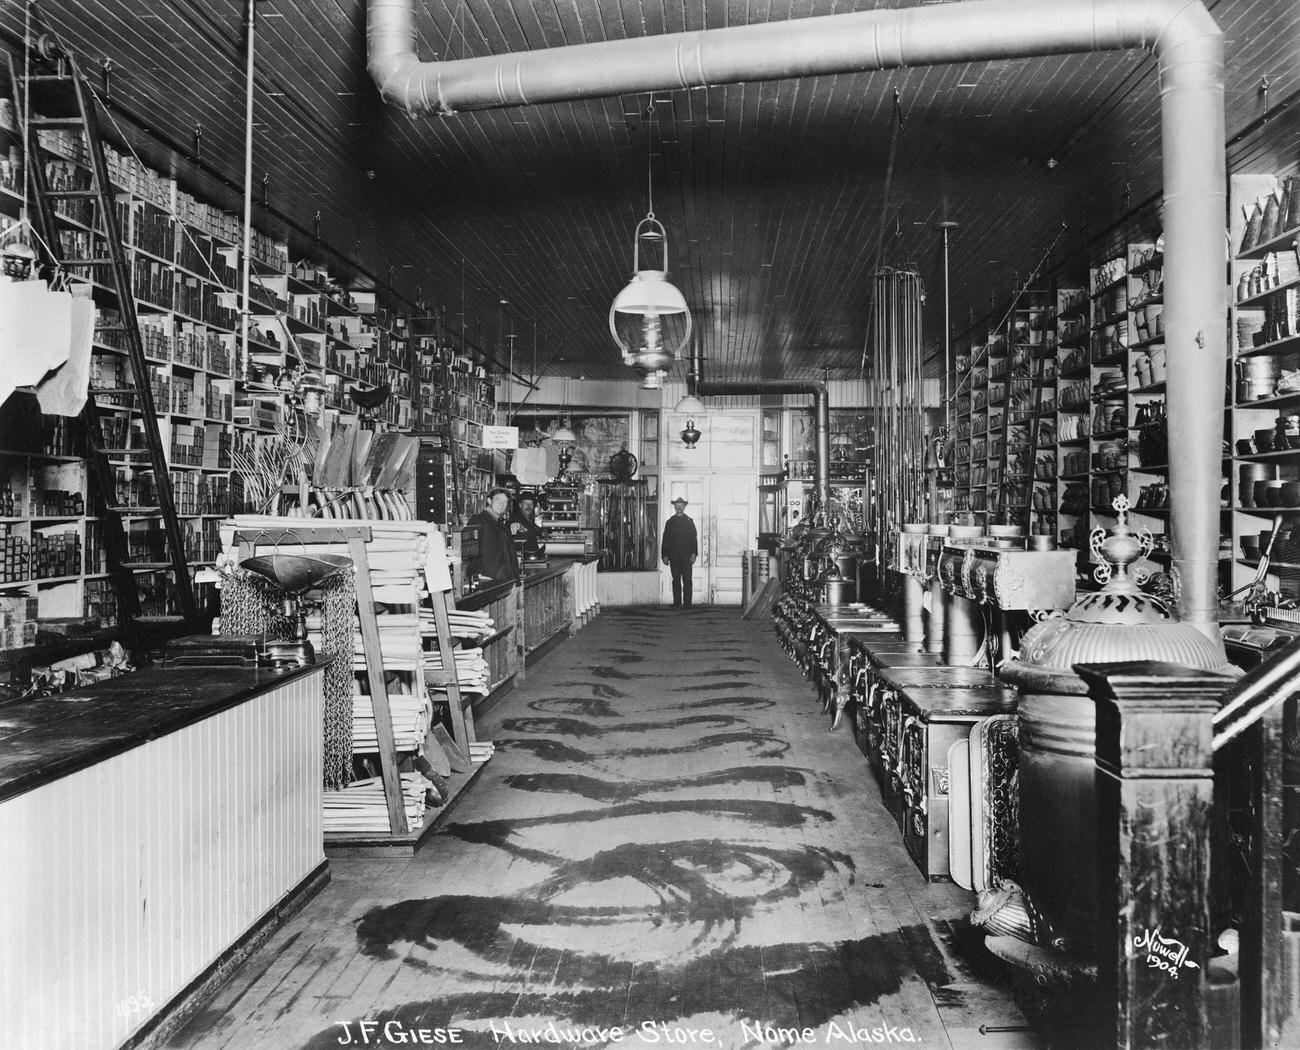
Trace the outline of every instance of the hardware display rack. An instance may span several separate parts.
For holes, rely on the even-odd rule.
[[[1048,325],[1050,292],[1025,287],[1017,292],[1006,318],[1005,342],[1008,349],[1006,358],[990,362],[990,412],[1001,409],[1001,432],[994,441],[990,422],[989,477],[986,504],[996,508],[999,522],[1023,525],[1027,531],[1047,531],[1051,526],[1040,497],[1036,507],[1033,498],[1037,443],[1043,417],[1054,410],[1054,397],[1043,395],[1046,385],[1055,386],[1055,338]],[[995,401],[991,386],[996,380],[1000,394]]]
[[[463,681],[479,673],[480,659],[461,642],[479,643],[479,632],[465,628],[463,616],[453,631],[449,568],[442,539],[435,526],[419,522],[357,519],[346,521],[239,515],[226,525],[230,549],[242,559],[260,551],[305,549],[318,554],[343,554],[356,566],[357,633],[353,661],[357,692],[353,702],[353,770],[363,772],[342,789],[325,792],[326,850],[334,856],[381,852],[414,853],[490,755],[490,749],[478,747]],[[435,704],[446,703],[453,742],[468,770],[451,776],[447,797],[436,807],[425,807],[424,755],[443,746],[433,718]]]
[[[1003,315],[995,311],[957,342],[954,408],[955,509],[971,513],[977,522],[1027,524],[1030,532],[1056,536],[1060,547],[1079,551],[1081,572],[1091,574],[1090,532],[1115,525],[1114,497],[1126,494],[1135,526],[1150,530],[1156,544],[1148,559],[1158,569],[1172,562],[1168,501],[1168,446],[1165,416],[1166,366],[1163,318],[1164,258],[1159,228],[1141,214],[1094,244],[1086,282],[1058,272],[1051,291],[1022,292],[1003,329],[994,328]],[[1255,429],[1280,422],[1300,397],[1270,390],[1231,423],[1237,441],[1251,438]],[[1256,356],[1278,359],[1277,373],[1297,365],[1293,290],[1289,329],[1274,323],[1271,339],[1237,352],[1241,361]],[[1289,293],[1286,280],[1279,275],[1269,287],[1246,299],[1237,339],[1249,339],[1274,316],[1265,305]],[[1281,229],[1276,238],[1241,256],[1235,265],[1239,278],[1282,249],[1295,250]],[[1244,193],[1281,193],[1281,178],[1234,177]],[[1279,460],[1280,481],[1291,476],[1285,452],[1247,455],[1251,461]],[[1245,525],[1238,527],[1238,539],[1255,533]]]
[[[413,426],[422,437],[418,500],[420,517],[455,528],[486,506],[486,495],[494,483],[492,453],[483,447],[482,428],[495,422],[495,389],[485,365],[468,352],[456,349],[447,338],[436,334],[418,334],[414,338],[414,358],[419,393]]]
[[[1300,599],[1300,195],[1300,166],[1274,172],[1234,174],[1230,180],[1230,241],[1234,252],[1230,275],[1232,373],[1230,377],[1227,441],[1231,550],[1223,553],[1232,560],[1231,585],[1234,590],[1252,583],[1268,555],[1264,586],[1283,598]]]

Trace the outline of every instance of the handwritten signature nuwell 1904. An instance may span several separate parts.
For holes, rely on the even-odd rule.
[[[1170,979],[1177,979],[1182,968],[1199,969],[1198,963],[1187,958],[1190,949],[1178,939],[1163,937],[1159,928],[1154,930],[1147,928],[1143,934],[1132,938],[1135,953],[1145,953],[1146,961],[1150,967],[1166,971]]]

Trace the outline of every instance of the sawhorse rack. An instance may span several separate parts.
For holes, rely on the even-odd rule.
[[[409,832],[402,795],[390,707],[366,545],[372,538],[370,527],[360,525],[341,525],[330,528],[290,529],[240,529],[235,532],[234,539],[241,562],[255,554],[258,547],[300,546],[304,547],[345,545],[356,571],[356,600],[376,730],[381,777],[389,820],[390,834],[405,837]],[[337,655],[339,659],[353,659],[349,653]]]

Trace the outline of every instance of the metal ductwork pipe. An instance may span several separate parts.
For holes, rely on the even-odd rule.
[[[413,114],[552,102],[727,83],[1109,50],[1148,49],[1158,58],[1161,96],[1166,267],[1165,284],[1171,503],[1180,614],[1219,644],[1216,600],[1221,429],[1202,425],[1222,412],[1222,385],[1226,356],[1226,283],[1223,270],[1223,230],[1226,213],[1222,33],[1200,0],[986,0],[850,13],[426,64],[417,58],[413,0],[368,0],[369,69],[385,99]]]

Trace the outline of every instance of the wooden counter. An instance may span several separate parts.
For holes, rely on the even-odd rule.
[[[0,963],[6,1045],[91,1050],[158,1041],[216,980],[326,880],[321,823],[321,689],[324,664],[284,672],[226,669],[147,670],[53,697],[24,701],[0,707],[0,838],[6,853],[5,893],[0,895],[0,935],[11,948]]]
[[[87,767],[236,706],[256,696],[323,669],[323,667],[274,672],[260,669],[147,669],[49,697],[12,702],[0,708],[0,802]]]
[[[459,609],[487,611],[494,619],[496,633],[482,646],[489,665],[490,686],[488,695],[475,704],[480,704],[494,696],[503,686],[523,679],[528,661],[539,657],[556,643],[584,626],[599,611],[594,578],[599,557],[550,557],[543,565],[525,566],[521,581],[496,583],[459,598],[455,602]]]

